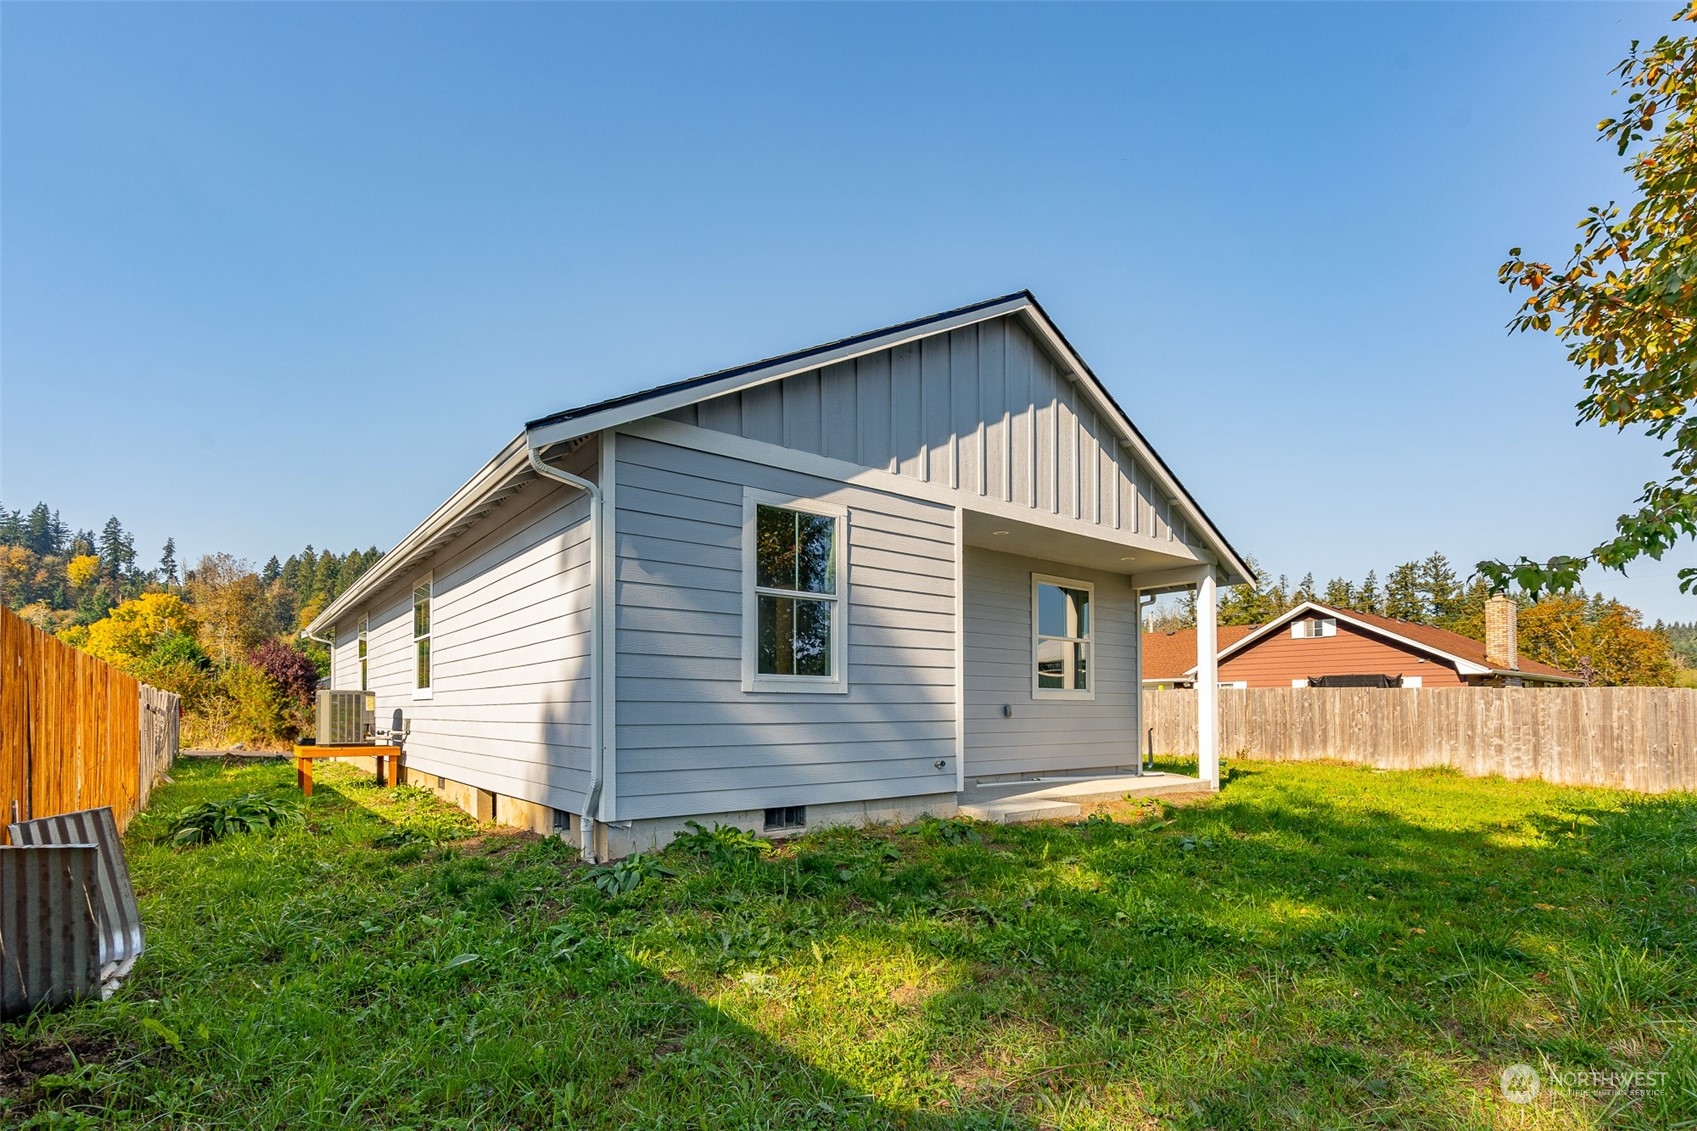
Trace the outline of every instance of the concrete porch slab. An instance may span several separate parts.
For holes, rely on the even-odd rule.
[[[1050,819],[1067,819],[1080,816],[1082,803],[1092,802],[1213,792],[1207,782],[1183,775],[1152,771],[1139,776],[1130,774],[1087,777],[1059,775],[1047,778],[1006,781],[974,782],[959,797],[958,811],[962,816],[1003,824]]]

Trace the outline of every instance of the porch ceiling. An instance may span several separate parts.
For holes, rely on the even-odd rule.
[[[1020,522],[995,515],[966,510],[963,514],[963,534],[966,545],[1127,575],[1152,573],[1201,563],[1188,547],[1179,542],[1163,543],[1159,549],[1147,539],[1121,531],[1104,531],[1124,537],[1126,541],[1091,538],[1033,523]]]

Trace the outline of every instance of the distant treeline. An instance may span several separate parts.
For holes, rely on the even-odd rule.
[[[273,555],[260,570],[224,552],[203,556],[190,568],[180,568],[174,539],[166,540],[156,567],[140,566],[132,535],[114,515],[99,531],[74,530],[43,502],[26,512],[0,507],[0,600],[32,623],[152,684],[181,695],[187,713],[185,739],[192,744],[223,746],[235,742],[279,744],[310,729],[310,693],[329,665],[323,646],[298,638],[299,630],[380,558],[377,548],[339,553],[308,546],[282,560]]]
[[[99,530],[75,529],[61,519],[60,512],[42,501],[26,512],[0,505],[0,601],[49,631],[100,620],[122,601],[150,591],[179,591],[192,580],[195,569],[180,566],[174,539],[166,539],[155,567],[139,565],[134,537],[114,515]],[[344,590],[381,556],[376,547],[339,554],[309,546],[281,561],[272,555],[258,575],[273,604],[273,622],[277,632],[295,631]]]
[[[1619,601],[1579,590],[1570,593],[1547,595],[1535,602],[1525,593],[1512,594],[1520,604],[1519,633],[1521,654],[1607,685],[1669,685],[1680,679],[1680,667],[1697,667],[1697,625],[1643,625],[1641,612]],[[1435,553],[1422,560],[1403,563],[1387,573],[1382,583],[1373,570],[1357,583],[1338,576],[1318,587],[1311,572],[1293,586],[1285,575],[1269,579],[1250,558],[1257,581],[1224,589],[1218,599],[1218,619],[1224,625],[1263,625],[1307,601],[1438,627],[1480,640],[1484,635],[1484,606],[1490,590],[1481,578],[1463,581],[1445,554]],[[1194,598],[1190,596],[1159,606],[1145,626],[1158,632],[1194,625]]]

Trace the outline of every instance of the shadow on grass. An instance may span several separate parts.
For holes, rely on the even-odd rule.
[[[673,872],[616,899],[594,890],[559,842],[500,835],[424,848],[371,846],[397,819],[382,792],[339,781],[322,787],[301,834],[185,852],[138,846],[151,953],[115,1001],[29,1022],[17,1040],[104,1041],[145,1058],[28,1101],[109,1124],[185,1121],[263,1126],[524,1127],[1112,1127],[1457,1126],[1674,1126],[1697,1115],[1692,966],[1697,805],[1691,797],[1638,798],[1437,774],[1381,775],[1349,768],[1238,764],[1230,788],[1210,801],[1129,821],[995,828],[953,822],[813,834],[762,856],[666,854]],[[1658,1089],[1625,1100],[1551,1087],[1528,1109],[1507,1107],[1494,1086],[1502,1066],[1523,1060],[1547,1072],[1629,1068],[1668,1074]],[[243,780],[186,784],[239,792]]]

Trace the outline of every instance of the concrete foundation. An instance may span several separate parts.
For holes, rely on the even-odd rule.
[[[617,822],[597,829],[597,856],[612,860],[635,853],[663,849],[692,819],[710,830],[715,824],[738,827],[773,840],[823,828],[887,823],[908,824],[927,814],[942,817],[955,815],[958,797],[952,792],[913,797],[806,806],[806,827],[795,829],[766,829],[764,809],[744,810]],[[571,814],[569,831],[555,827],[556,811],[550,807],[489,791],[445,777],[408,768],[404,772],[406,784],[422,788],[482,821],[522,829],[542,835],[559,835],[575,844],[579,843],[581,815]]]
[[[604,851],[610,859],[664,848],[678,833],[687,831],[686,822],[693,820],[710,830],[715,824],[738,827],[770,839],[777,839],[831,827],[910,823],[927,814],[942,817],[953,816],[957,806],[956,794],[950,792],[907,798],[882,799],[872,801],[806,805],[806,827],[790,829],[766,829],[762,809],[616,822],[605,829]]]

